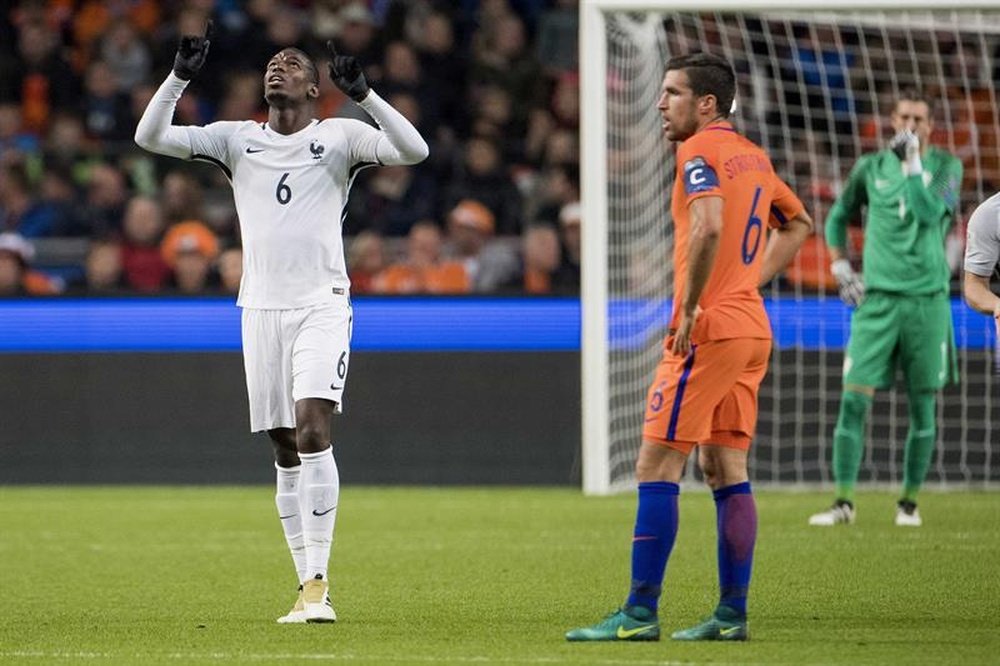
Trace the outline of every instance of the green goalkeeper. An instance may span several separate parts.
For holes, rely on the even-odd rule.
[[[853,167],[842,193],[826,218],[825,235],[832,257],[831,269],[844,302],[855,307],[844,364],[843,391],[834,435],[833,462],[836,496],[833,507],[809,517],[809,525],[825,526],[855,522],[854,491],[863,452],[865,428],[875,389],[892,387],[898,367],[905,378],[909,408],[909,428],[905,446],[903,486],[895,517],[896,526],[921,526],[916,498],[928,470],[936,442],[936,400],[938,391],[949,381],[957,380],[949,291],[950,271],[945,256],[945,239],[957,215],[963,164],[948,152],[929,145],[932,124],[930,100],[915,90],[906,90],[898,97],[890,120],[896,133],[885,150],[862,156]],[[846,225],[865,207],[866,212],[862,275],[855,274],[846,256]]]

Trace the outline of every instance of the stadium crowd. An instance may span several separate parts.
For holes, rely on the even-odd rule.
[[[239,228],[228,183],[221,171],[204,164],[180,164],[139,150],[132,141],[137,119],[172,65],[179,35],[203,33],[208,18],[216,25],[207,64],[179,103],[175,123],[203,125],[216,120],[267,119],[262,87],[264,63],[282,47],[295,45],[313,56],[321,73],[320,115],[366,118],[325,76],[324,43],[333,38],[340,52],[361,58],[373,87],[417,126],[431,147],[431,158],[417,167],[388,167],[361,171],[352,188],[344,226],[349,269],[355,293],[486,293],[573,294],[579,290],[580,230],[578,135],[577,4],[575,0],[358,1],[198,0],[20,0],[0,15],[0,294],[232,293],[238,288],[241,262]]]
[[[178,104],[176,124],[206,124],[216,120],[267,119],[262,86],[263,65],[281,47],[294,44],[314,57],[321,73],[320,115],[366,118],[326,77],[325,41],[333,38],[339,51],[360,57],[374,88],[416,125],[431,146],[430,159],[417,166],[361,170],[351,190],[344,231],[354,293],[578,293],[580,272],[578,9],[576,0],[91,0],[19,0],[0,13],[0,294],[232,292],[239,283],[240,239],[230,188],[221,171],[205,164],[183,164],[142,151],[131,141],[138,117],[172,64],[179,35],[201,33],[210,17],[216,28],[206,66]],[[806,244],[784,278],[799,289],[834,289],[821,223],[856,157],[884,144],[895,87],[931,81],[928,91],[936,98],[934,143],[952,151],[964,162],[963,212],[1000,186],[1000,141],[993,98],[1000,71],[990,63],[1000,44],[962,40],[959,33],[912,33],[847,25],[825,26],[707,14],[667,20],[671,53],[701,48],[734,54],[742,104],[735,124],[771,151],[772,157],[819,223],[819,233]],[[950,242],[956,270],[965,229],[959,223]],[[859,252],[862,232],[852,228],[852,244]]]

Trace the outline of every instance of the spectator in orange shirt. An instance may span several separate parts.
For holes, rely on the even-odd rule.
[[[463,264],[455,261],[441,261],[442,243],[441,232],[437,225],[429,221],[421,221],[413,226],[407,238],[407,253],[404,261],[390,266],[377,276],[374,281],[375,290],[382,293],[401,294],[415,294],[419,293],[440,294],[466,293],[470,291],[470,280]]]
[[[535,295],[550,294],[553,290],[553,278],[560,265],[560,251],[559,238],[554,228],[546,224],[530,226],[523,235],[521,245],[523,269],[516,283],[524,293]]]
[[[30,262],[34,257],[34,248],[31,243],[16,233],[0,233],[0,297],[28,295],[52,295],[63,291],[60,282],[40,272],[30,269]]]

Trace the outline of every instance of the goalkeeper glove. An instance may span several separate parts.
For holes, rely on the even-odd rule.
[[[338,54],[331,39],[326,45],[330,56],[329,75],[333,83],[345,94],[356,102],[361,102],[366,98],[370,91],[361,66],[357,58]]]
[[[917,175],[921,174],[923,170],[920,155],[920,141],[916,134],[909,129],[905,129],[897,133],[889,142],[889,147],[896,155],[904,165],[904,173],[907,175]]]
[[[175,75],[179,78],[187,81],[193,78],[204,65],[210,44],[210,39],[213,33],[213,22],[209,20],[206,26],[205,36],[187,35],[182,36],[179,42],[173,68]]]
[[[848,259],[840,258],[831,263],[831,271],[836,279],[839,286],[839,295],[842,301],[846,304],[856,308],[864,297],[865,287],[860,277],[852,268]]]

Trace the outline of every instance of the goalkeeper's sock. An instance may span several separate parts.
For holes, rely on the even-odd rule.
[[[679,484],[668,482],[645,482],[638,485],[638,505],[632,547],[632,573],[631,590],[626,603],[630,606],[641,606],[656,612],[666,565],[676,537],[678,522],[678,502]]]
[[[300,475],[301,465],[289,468],[284,468],[276,465],[276,491],[275,500],[280,520],[297,573],[297,579],[300,584],[306,577],[306,559],[298,490]]]
[[[902,500],[915,503],[917,495],[926,477],[934,451],[936,440],[935,414],[936,410],[936,392],[924,391],[909,393],[909,429],[905,445]]]
[[[320,452],[314,453],[298,453],[302,466],[300,485],[300,500],[307,567],[305,580],[312,580],[318,576],[325,580],[327,576],[328,563],[333,537],[340,487],[338,470],[334,458],[331,447]]]
[[[757,530],[757,512],[749,481],[717,489],[713,493],[717,510],[717,550],[720,591],[720,606],[728,607],[737,613],[739,617],[745,617],[748,591],[751,574],[754,548]]]
[[[837,498],[852,502],[864,446],[864,430],[866,421],[873,397],[854,391],[847,390],[843,392],[836,427],[834,431],[833,467]]]

